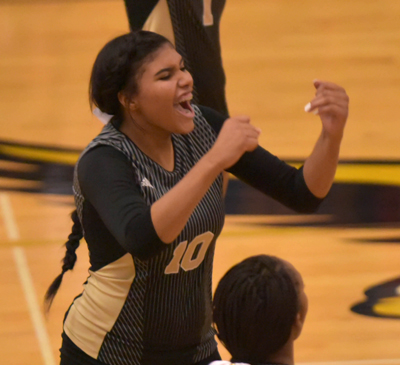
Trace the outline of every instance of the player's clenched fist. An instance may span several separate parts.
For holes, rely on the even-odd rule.
[[[227,169],[236,163],[245,152],[253,151],[258,145],[258,138],[261,131],[257,128],[250,124],[250,118],[247,116],[235,116],[237,117],[232,117],[226,120],[213,147],[210,151],[210,153],[223,170]]]

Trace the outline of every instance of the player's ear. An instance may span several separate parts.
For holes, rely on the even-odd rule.
[[[308,303],[303,303],[303,304],[296,316],[295,321],[292,327],[292,330],[291,337],[293,341],[299,337],[302,331],[307,313],[308,307]]]
[[[128,105],[128,100],[125,93],[121,91],[119,92],[118,93],[118,99],[121,105],[126,109]]]
[[[129,109],[131,111],[135,111],[137,108],[137,104],[134,99],[130,98],[122,91],[121,90],[118,94],[118,99],[119,101],[125,109]]]
[[[300,312],[298,313],[297,313],[295,321],[293,325],[292,326],[291,337],[293,341],[297,339],[300,335],[302,330],[304,321]]]
[[[130,100],[129,103],[129,107],[130,111],[134,111],[137,110],[138,107],[136,102],[134,100]]]

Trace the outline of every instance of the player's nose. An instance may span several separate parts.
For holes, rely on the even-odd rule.
[[[181,87],[193,87],[193,79],[190,73],[186,70],[182,70],[180,73],[180,76],[178,81],[178,85]]]

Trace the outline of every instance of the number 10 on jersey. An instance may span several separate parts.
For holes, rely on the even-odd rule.
[[[188,241],[184,241],[178,244],[174,251],[173,257],[171,261],[166,268],[164,274],[174,274],[179,272],[180,268],[186,271],[192,270],[196,268],[204,261],[205,255],[212,240],[215,235],[211,232],[206,232],[198,236],[196,236],[188,245]],[[200,244],[201,246],[196,257],[193,257],[196,249]]]

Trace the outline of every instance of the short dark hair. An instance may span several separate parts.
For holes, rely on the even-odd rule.
[[[89,97],[91,108],[95,105],[103,112],[121,117],[122,115],[122,107],[118,99],[118,93],[124,89],[131,96],[135,95],[138,90],[138,86],[137,82],[140,76],[141,67],[146,61],[150,57],[165,44],[169,44],[173,46],[168,39],[158,34],[147,31],[139,30],[122,35],[112,40],[105,45],[99,53],[94,63],[91,75],[89,87]]]
[[[213,302],[213,318],[217,331],[218,337],[230,353],[234,361],[244,361],[252,363],[261,363],[268,360],[268,356],[275,353],[284,346],[290,336],[292,327],[295,322],[296,316],[300,309],[299,292],[290,268],[279,258],[266,255],[261,255],[248,258],[231,268],[220,281],[215,292]]]

